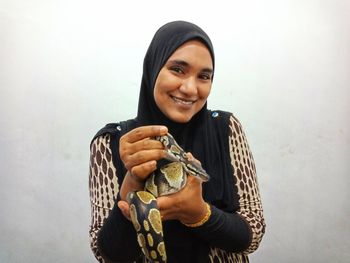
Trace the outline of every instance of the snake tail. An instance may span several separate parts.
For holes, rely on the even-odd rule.
[[[137,233],[137,240],[140,247],[144,255],[152,262],[166,263],[167,259],[163,236],[163,230],[160,212],[157,206],[156,198],[148,192],[145,191],[129,192],[127,198],[130,208],[130,214],[131,220],[135,229]]]

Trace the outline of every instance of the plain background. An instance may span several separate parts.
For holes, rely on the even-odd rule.
[[[95,262],[89,247],[88,233],[90,218],[88,179],[89,142],[96,131],[107,123],[134,117],[136,113],[143,58],[154,32],[166,22],[179,19],[191,21],[199,25],[211,36],[216,53],[216,70],[212,93],[208,101],[209,108],[232,111],[242,122],[255,158],[267,226],[266,234],[258,251],[251,256],[251,262],[335,262],[344,263],[350,261],[350,122],[350,1],[344,0],[160,1],[22,0],[0,0],[0,165],[1,169],[0,192],[0,262]]]

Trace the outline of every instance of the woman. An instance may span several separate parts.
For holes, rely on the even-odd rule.
[[[239,122],[230,112],[208,110],[206,101],[210,93],[214,71],[214,53],[211,41],[205,32],[196,25],[182,21],[175,21],[162,26],[156,33],[145,56],[137,117],[127,121],[108,125],[97,133],[91,144],[90,177],[89,184],[92,209],[92,222],[90,230],[91,246],[96,258],[101,262],[146,262],[136,240],[136,233],[130,220],[129,207],[126,198],[127,192],[142,190],[146,179],[157,167],[157,162],[165,157],[164,145],[152,138],[170,133],[184,150],[190,153],[193,159],[198,160],[211,178],[204,184],[190,176],[184,189],[174,194],[157,198],[157,203],[162,217],[165,243],[169,262],[249,262],[247,255],[257,249],[264,233],[265,227],[257,182],[254,162],[245,135]]]

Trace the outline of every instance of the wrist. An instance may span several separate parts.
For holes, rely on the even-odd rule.
[[[204,211],[206,212],[201,213],[201,216],[195,221],[191,223],[187,223],[181,222],[188,227],[194,228],[197,227],[201,226],[208,221],[211,215],[211,209],[210,205],[206,202],[204,203],[205,209]]]

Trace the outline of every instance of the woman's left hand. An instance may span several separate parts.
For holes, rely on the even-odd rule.
[[[178,220],[186,224],[192,224],[198,222],[204,218],[207,212],[206,204],[202,197],[202,182],[193,176],[191,175],[188,177],[186,186],[178,192],[170,195],[157,198],[157,204],[159,208],[161,215],[162,221],[169,220]],[[130,220],[129,204],[125,201],[119,201],[118,206],[122,212],[124,216]]]
[[[204,218],[207,212],[206,204],[202,197],[202,182],[198,179],[191,175],[187,179],[187,183],[185,187],[177,193],[170,195],[157,198],[157,204],[159,208],[161,215],[163,221],[168,220],[178,220],[186,224],[193,224],[198,222]]]

